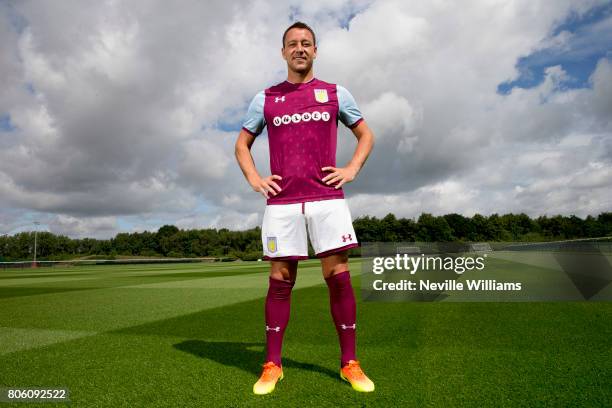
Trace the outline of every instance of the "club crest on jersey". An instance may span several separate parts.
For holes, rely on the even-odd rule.
[[[267,237],[267,248],[270,253],[275,253],[277,250],[277,238],[275,237]]]
[[[328,97],[327,90],[325,89],[314,89],[315,100],[318,102],[323,103],[328,102]]]

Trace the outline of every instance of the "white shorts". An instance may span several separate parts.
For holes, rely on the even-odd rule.
[[[331,199],[301,203],[267,205],[263,218],[262,231],[262,242],[264,250],[264,259],[271,260],[289,260],[308,259],[307,229],[313,249],[319,258],[340,251],[358,246],[356,235],[352,224],[351,214],[345,199]]]

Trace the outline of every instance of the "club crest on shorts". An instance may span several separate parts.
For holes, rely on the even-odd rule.
[[[267,237],[267,248],[270,253],[275,253],[277,250],[277,238],[275,237]]]
[[[314,89],[315,100],[318,102],[323,103],[328,102],[328,97],[327,90],[325,89]]]

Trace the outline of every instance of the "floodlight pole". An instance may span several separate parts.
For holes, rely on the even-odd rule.
[[[33,267],[36,268],[37,266],[36,262],[37,248],[37,233],[38,225],[40,225],[40,222],[36,221],[34,221],[35,226],[35,233],[34,250],[34,254]]]

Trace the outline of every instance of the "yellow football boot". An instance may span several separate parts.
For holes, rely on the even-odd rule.
[[[358,361],[354,360],[350,360],[346,365],[341,368],[340,373],[340,377],[344,380],[350,383],[353,389],[360,392],[370,392],[374,391],[375,387],[373,382],[366,376],[362,370]]]
[[[271,393],[275,388],[277,382],[283,379],[283,373],[282,368],[278,366],[273,362],[269,361],[263,365],[263,371],[258,381],[254,384],[253,389],[254,394],[263,395]]]

